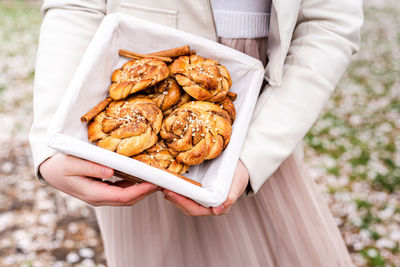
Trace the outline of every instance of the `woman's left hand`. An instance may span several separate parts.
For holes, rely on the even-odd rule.
[[[230,210],[232,206],[243,193],[245,190],[249,181],[249,175],[247,170],[244,164],[239,160],[237,166],[229,193],[227,198],[224,203],[217,207],[207,208],[201,205],[186,197],[166,189],[161,190],[165,194],[165,198],[168,200],[181,210],[184,214],[191,216],[199,216],[218,215],[227,214]]]

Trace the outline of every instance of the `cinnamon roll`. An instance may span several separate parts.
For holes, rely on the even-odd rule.
[[[198,100],[205,100],[213,102],[217,102],[223,100],[232,84],[230,75],[226,67],[213,60],[204,58],[197,55],[193,55],[189,56],[182,56],[177,59],[169,66],[170,68],[171,75],[173,75],[178,83],[189,95]]]
[[[111,98],[115,100],[119,100],[125,98],[131,94],[147,88],[167,78],[169,74],[169,70],[167,66],[163,61],[151,58],[145,58],[138,60],[132,60],[125,63],[122,68],[114,71],[111,78],[112,82],[113,82],[109,88],[109,93]]]
[[[176,161],[190,165],[195,165],[199,164],[205,160],[213,159],[220,155],[223,150],[229,143],[232,129],[230,116],[227,112],[214,103],[203,101],[193,101],[183,105],[174,111],[167,117],[163,120],[160,135],[170,149],[177,152]]]
[[[189,166],[185,164],[179,163],[175,160],[177,153],[167,148],[167,147],[161,139],[155,145],[141,153],[131,158],[141,161],[151,166],[166,169],[175,173],[180,174],[184,174],[189,168]]]
[[[97,142],[98,146],[118,153],[127,156],[132,156],[138,154],[154,145],[157,141],[157,136],[161,127],[163,117],[161,111],[153,101],[147,98],[129,98],[131,99],[111,102],[106,111],[102,112],[91,121],[88,126],[88,137],[90,142]]]

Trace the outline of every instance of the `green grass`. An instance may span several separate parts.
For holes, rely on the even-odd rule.
[[[29,117],[31,112],[32,92],[31,93],[34,74],[34,67],[40,24],[42,19],[40,13],[40,7],[39,2],[29,1],[0,1],[0,97],[0,113],[7,113],[22,107],[28,118],[24,123],[24,127],[13,127],[17,129],[21,128],[21,131],[26,131],[30,123]]]
[[[365,262],[357,264],[364,266],[394,266],[400,262],[395,263],[393,259],[400,258],[399,248],[400,244],[396,241],[396,246],[385,253],[380,252],[384,250],[375,246],[381,238],[390,238],[389,231],[381,233],[378,229],[400,229],[399,223],[392,216],[386,217],[380,213],[389,207],[388,203],[376,203],[368,199],[383,193],[389,199],[391,204],[396,206],[396,213],[399,209],[400,189],[400,15],[400,5],[393,1],[378,6],[365,5],[365,23],[362,35],[361,50],[350,65],[346,74],[332,96],[328,106],[305,138],[309,164],[323,173],[318,179],[321,183],[326,185],[326,193],[335,205],[355,205],[357,211],[343,215],[335,214],[343,220],[341,227],[342,232],[345,236],[354,235],[361,229],[367,230],[370,236],[364,248],[360,250],[355,249],[352,242],[348,243],[349,249],[362,257]],[[349,183],[344,187],[350,191],[345,191],[333,181],[342,177],[349,177]],[[378,254],[373,258],[366,252],[371,249],[375,250]],[[341,198],[339,192],[345,192],[351,200]],[[333,159],[334,163],[329,160],[327,164],[324,159]],[[357,223],[352,224],[353,217]]]

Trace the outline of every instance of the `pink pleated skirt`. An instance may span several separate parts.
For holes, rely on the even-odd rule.
[[[353,266],[349,254],[339,231],[327,206],[307,172],[300,156],[294,152],[264,184],[255,196],[242,196],[233,207],[228,215],[221,216],[195,217],[186,216],[165,199],[159,191],[131,207],[96,207],[96,214],[104,243],[107,262],[110,267],[140,266],[151,267],[191,267],[204,266],[208,267],[243,266],[256,267],[260,266],[295,267],[314,267]],[[221,39],[222,43],[260,59],[266,64],[266,39]]]

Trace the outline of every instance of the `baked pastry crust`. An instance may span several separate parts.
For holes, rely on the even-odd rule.
[[[114,71],[111,78],[112,82],[113,82],[109,88],[109,93],[111,98],[115,100],[119,100],[125,98],[131,94],[147,88],[154,85],[159,82],[165,79],[169,76],[169,70],[167,66],[163,61],[151,58],[146,58],[138,60],[132,60],[125,63],[122,68]]]
[[[132,156],[140,153],[154,145],[157,141],[157,135],[160,130],[163,116],[161,111],[153,101],[147,98],[128,98],[130,99],[111,102],[106,111],[102,112],[91,121],[88,126],[88,137],[90,142],[97,142],[98,146],[118,153],[127,156]]]
[[[226,67],[213,60],[204,58],[197,55],[193,55],[189,56],[182,56],[175,60],[170,66],[170,71],[180,86],[191,96],[197,100],[205,100],[213,102],[217,102],[223,100],[232,84],[230,75]]]
[[[179,102],[181,97],[182,91],[174,78],[171,77],[164,80],[150,88],[146,90],[148,94],[147,97],[153,100],[156,104],[163,112],[169,109]]]
[[[175,160],[177,153],[167,148],[167,147],[161,139],[155,145],[143,152],[131,158],[138,160],[147,164],[151,166],[166,169],[173,172],[181,175],[185,173],[189,168],[189,166],[185,164],[179,163]]]
[[[185,104],[194,100],[192,97],[185,92],[184,91],[179,100],[175,105],[168,109],[163,112],[164,117],[168,116],[170,114],[176,109]]]
[[[176,161],[190,165],[196,165],[201,163],[205,160],[213,159],[220,155],[223,150],[229,143],[232,129],[230,121],[230,117],[228,113],[217,105],[206,101],[193,101],[183,105],[174,111],[167,117],[164,120],[161,128],[160,135],[170,149],[177,152]]]
[[[85,116],[85,121],[92,119],[88,125],[88,137],[90,142],[97,142],[98,146],[135,159],[155,167],[164,169],[179,176],[187,171],[190,165],[198,165],[204,161],[218,157],[228,144],[231,136],[232,126],[236,113],[233,102],[226,96],[232,83],[229,73],[224,66],[213,60],[204,58],[197,55],[181,56],[168,67],[163,61],[153,58],[146,58],[128,61],[121,68],[114,71],[111,78],[113,83],[109,88],[110,97],[100,103]]]
[[[217,104],[217,105],[228,113],[230,120],[230,122],[232,125],[236,117],[236,110],[234,104],[230,98],[229,97],[225,97],[223,100],[215,104]]]

